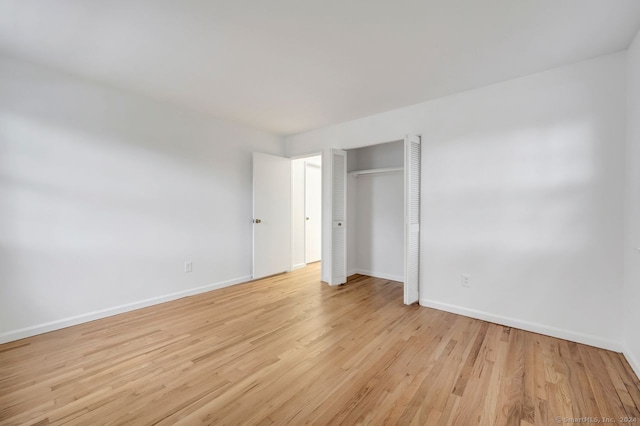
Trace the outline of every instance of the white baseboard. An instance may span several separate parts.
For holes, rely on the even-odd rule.
[[[419,305],[457,314],[494,323],[554,337],[605,349],[617,352],[622,352],[622,346],[620,342],[604,339],[600,337],[549,326],[541,324],[493,314],[490,313],[425,299],[420,299]]]
[[[399,275],[390,274],[381,272],[372,271],[360,269],[353,269],[346,275],[349,276],[356,274],[364,275],[368,276],[395,281],[404,282],[404,277]]]
[[[6,332],[0,333],[0,344],[9,342],[56,330],[103,318],[138,309],[194,295],[230,286],[252,280],[250,275],[216,283],[190,289],[165,295],[95,311],[32,326]]]
[[[638,378],[640,379],[640,362],[638,358],[634,355],[628,347],[626,344],[623,348],[623,353],[624,357],[625,357]]]
[[[308,265],[305,263],[298,263],[300,264],[296,264],[291,267],[291,271],[292,271],[306,267]]]

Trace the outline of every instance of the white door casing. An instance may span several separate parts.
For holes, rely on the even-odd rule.
[[[346,198],[347,194],[346,187],[347,182],[346,175],[347,164],[346,151],[337,149],[324,149],[322,156],[322,276],[322,281],[326,282],[331,285],[337,285],[346,283],[347,248],[346,243],[347,230],[346,211]]]
[[[291,236],[291,164],[290,159],[261,153],[253,153],[253,278],[256,279],[290,270]]]
[[[421,141],[419,136],[407,135],[405,139],[404,149],[405,153],[404,181],[405,195],[405,217],[404,260],[405,264],[404,277],[404,304],[411,304],[419,301],[420,263],[420,209],[421,149]]]

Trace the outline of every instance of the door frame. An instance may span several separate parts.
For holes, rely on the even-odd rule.
[[[417,133],[407,132],[396,138],[390,139],[383,141],[371,143],[356,144],[347,148],[339,148],[348,151],[354,149],[364,148],[398,141],[405,141],[405,138],[409,135],[417,136],[421,141],[423,147],[424,145],[423,133]],[[419,291],[422,287],[423,279],[423,267],[422,262],[419,262],[419,274],[418,281]],[[403,279],[403,303],[404,301],[404,290],[406,287],[407,283],[406,270]],[[420,159],[420,165],[421,173],[423,170],[422,165],[424,156],[424,152],[423,150]],[[406,226],[405,219],[403,219],[403,234],[406,234]],[[404,184],[403,191],[406,197],[406,181]],[[403,260],[406,267],[406,253]],[[422,216],[422,200],[420,208],[421,211],[420,216]],[[421,233],[419,244],[421,246],[422,233]],[[404,156],[404,163],[406,163],[406,154]],[[406,242],[403,243],[406,249]],[[422,181],[422,172],[420,180]],[[406,169],[406,164],[403,165]],[[406,198],[405,202],[406,205]]]

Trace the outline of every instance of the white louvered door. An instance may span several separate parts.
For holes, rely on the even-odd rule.
[[[346,152],[338,149],[327,149],[323,152],[322,165],[323,184],[322,189],[323,198],[322,237],[322,281],[326,282],[331,285],[338,285],[346,282],[346,257],[347,249],[346,245],[347,235],[346,208],[346,171],[347,167],[346,160]]]
[[[405,279],[404,284],[404,304],[411,304],[419,301],[420,261],[420,181],[421,155],[421,141],[419,136],[407,135],[405,138],[405,167],[404,171],[405,175],[405,237],[404,241],[405,245],[404,256],[405,263],[404,274]]]

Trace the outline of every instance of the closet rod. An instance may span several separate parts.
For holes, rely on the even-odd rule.
[[[389,173],[396,172],[400,172],[404,170],[404,168],[402,167],[396,167],[394,168],[381,168],[373,169],[361,170],[349,172],[350,175],[358,176],[359,175],[370,174]]]

